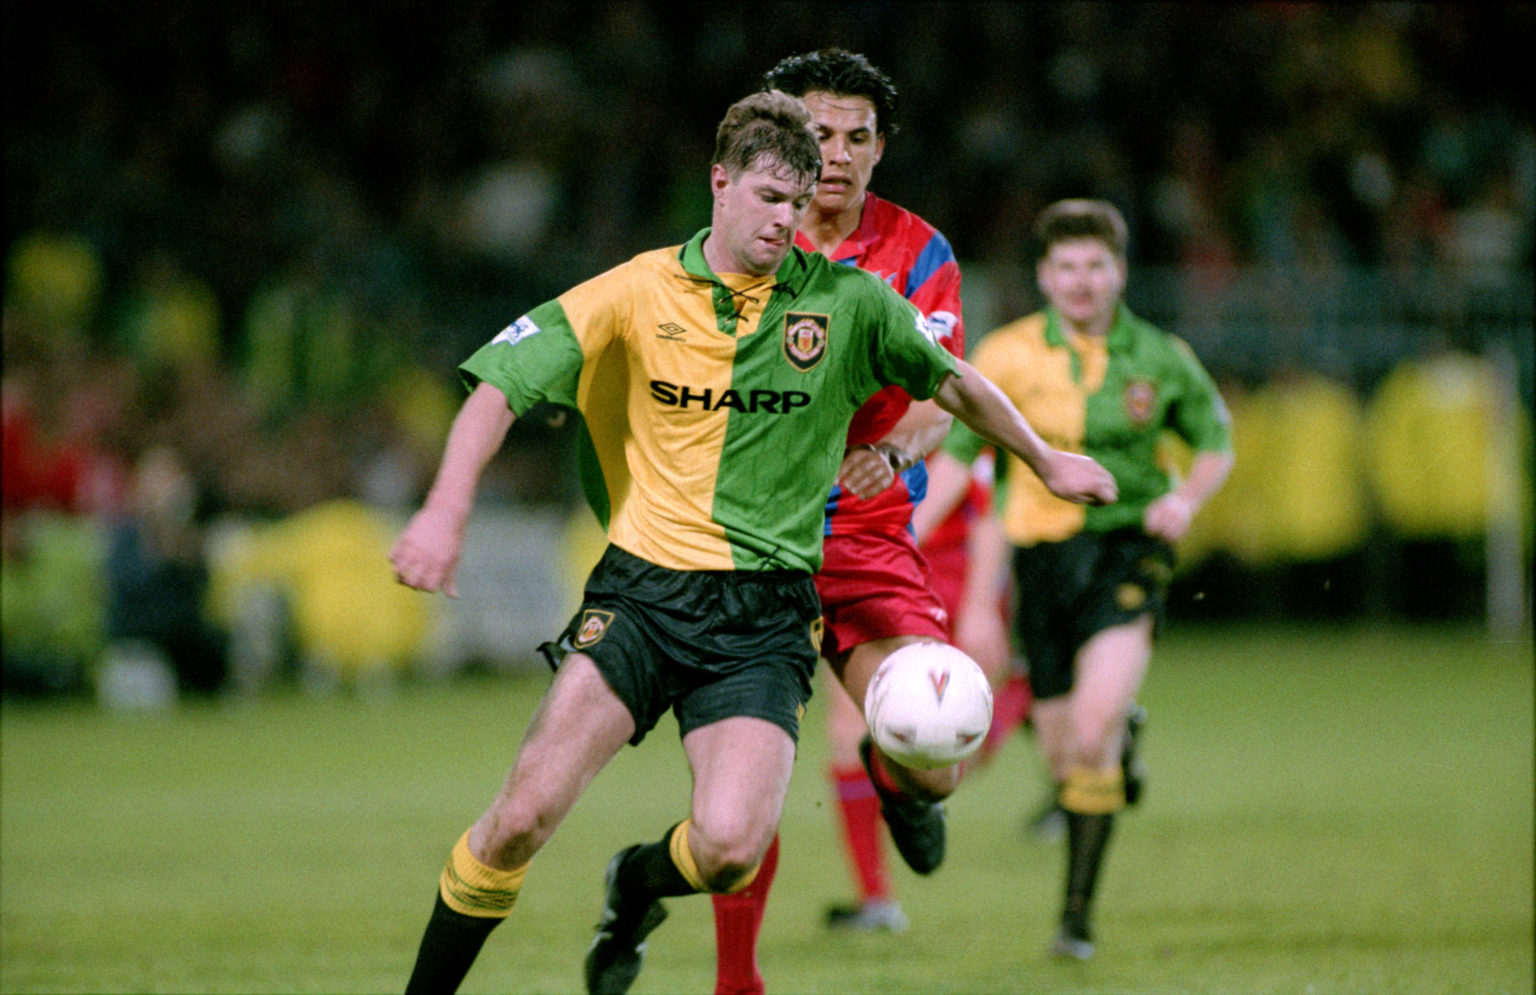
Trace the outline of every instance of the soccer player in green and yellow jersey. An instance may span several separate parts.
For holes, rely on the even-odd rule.
[[[994,331],[977,344],[973,365],[1001,388],[1051,445],[1092,456],[1115,475],[1120,493],[1117,503],[1091,508],[1057,499],[1009,456],[1003,517],[1014,548],[1015,630],[1035,698],[1031,720],[1057,783],[1068,830],[1068,870],[1060,931],[1052,948],[1057,955],[1083,960],[1092,955],[1089,908],[1116,812],[1127,804],[1127,718],[1146,671],[1173,564],[1173,545],[1184,535],[1196,510],[1223,484],[1232,467],[1228,413],[1213,382],[1186,344],[1134,316],[1121,301],[1127,278],[1127,226],[1117,209],[1102,200],[1067,200],[1048,206],[1036,223],[1038,282],[1049,306]],[[935,460],[929,497],[940,507],[955,500],[969,479],[955,460]],[[1166,430],[1183,438],[1194,452],[1188,474],[1179,480],[1159,459],[1159,441]],[[957,426],[945,450],[966,463],[982,449],[984,441]]]
[[[664,897],[745,887],[774,836],[793,765],[799,714],[810,695],[821,617],[811,574],[819,567],[823,505],[840,467],[850,416],[868,396],[891,382],[937,403],[1023,459],[1068,500],[1114,500],[1113,479],[1092,459],[1047,447],[994,386],[935,343],[916,309],[874,276],[793,247],[794,234],[814,191],[821,159],[805,106],[786,94],[765,91],[733,104],[720,125],[711,171],[712,225],[682,246],[644,253],[527,313],[472,356],[461,369],[472,389],[452,428],[432,489],[390,554],[399,581],[417,589],[454,593],[456,567],[479,476],[516,418],[541,401],[576,407],[590,438],[595,501],[611,542],[587,581],[583,604],[559,638],[542,648],[557,671],[498,795],[451,850],[407,991],[455,991],[492,928],[509,914],[531,860],[588,784],[626,742],[638,743],[666,711],[674,711],[694,780],[689,814],[656,841],[623,848],[607,866],[605,908],[584,967],[589,992],[624,992],[639,972],[646,937],[665,917]]]

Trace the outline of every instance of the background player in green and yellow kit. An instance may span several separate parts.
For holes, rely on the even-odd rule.
[[[472,390],[455,420],[432,488],[390,553],[398,579],[410,587],[451,593],[479,477],[516,418],[543,401],[580,409],[590,441],[591,496],[610,543],[588,579],[583,604],[559,638],[543,648],[557,670],[498,795],[451,850],[407,991],[455,991],[492,928],[510,913],[530,863],[587,785],[626,742],[638,743],[668,709],[675,713],[694,782],[689,813],[658,840],[621,849],[607,867],[605,908],[584,967],[589,992],[625,992],[639,972],[646,937],[666,916],[663,897],[736,889],[749,884],[777,827],[794,760],[799,713],[810,696],[821,616],[811,577],[820,564],[824,500],[837,477],[851,414],[872,394],[892,382],[939,405],[1019,457],[1068,500],[1113,502],[1114,480],[1093,459],[1048,447],[994,385],[937,345],[918,311],[875,276],[793,247],[794,234],[815,190],[821,158],[804,104],[782,93],[764,92],[739,100],[720,123],[711,170],[712,224],[684,245],[644,253],[532,310],[475,353],[461,368]]]
[[[1067,823],[1068,863],[1061,927],[1052,950],[1082,960],[1092,955],[1089,907],[1116,814],[1126,803],[1122,756],[1127,716],[1147,669],[1173,565],[1173,545],[1185,534],[1196,511],[1223,484],[1232,466],[1229,417],[1214,383],[1186,344],[1134,316],[1121,301],[1127,278],[1127,227],[1117,208],[1104,201],[1066,199],[1045,209],[1034,227],[1040,253],[1036,276],[1048,307],[993,331],[975,349],[973,365],[1000,386],[1052,445],[1093,456],[1114,474],[1119,486],[1119,502],[1094,509],[1060,501],[1009,459],[1003,516],[1014,549],[1015,629],[1034,694],[1032,725],[1055,778]],[[1166,430],[1183,437],[1194,454],[1187,475],[1178,480],[1159,458],[1159,441]],[[967,479],[954,461],[935,460],[931,499],[954,501]],[[980,439],[958,428],[946,448],[966,462],[983,447]]]

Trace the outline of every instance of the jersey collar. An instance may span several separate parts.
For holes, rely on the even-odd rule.
[[[688,275],[724,287],[723,283],[704,259],[702,246],[712,229],[706,226],[680,247],[678,254],[679,263]],[[806,252],[797,245],[793,245],[775,274],[774,290],[785,289],[794,294],[799,293],[809,275],[809,263]]]
[[[1131,347],[1133,340],[1132,326],[1136,319],[1134,315],[1123,302],[1117,304],[1115,318],[1106,337],[1106,346],[1109,352],[1123,352]],[[1069,346],[1059,313],[1054,307],[1045,307],[1046,323],[1044,337],[1047,343],[1053,347],[1065,348]]]

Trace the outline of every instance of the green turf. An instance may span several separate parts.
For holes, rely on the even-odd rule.
[[[1161,644],[1143,698],[1151,714],[1144,750],[1152,773],[1146,802],[1121,821],[1104,877],[1094,962],[1064,965],[1045,958],[1059,889],[1061,845],[1025,839],[1020,824],[1039,796],[1038,760],[1022,736],[951,801],[952,857],[934,878],[895,874],[913,928],[903,936],[830,937],[818,925],[823,906],[846,895],[848,876],[831,834],[818,711],[814,704],[783,828],[784,855],[760,955],[771,992],[1530,993],[1533,980],[1533,670],[1530,643],[1491,645],[1473,634],[1432,630],[1174,630]],[[163,717],[107,715],[85,706],[6,706],[0,717],[0,992],[385,992],[402,988],[446,851],[496,787],[543,681],[538,676],[407,688],[381,701],[273,695],[257,702],[183,708]],[[657,835],[683,814],[687,781],[669,722],[641,750],[626,751],[597,781],[534,865],[517,911],[491,938],[464,992],[570,992],[580,988],[579,964],[597,912],[601,867],[618,846]],[[709,902],[675,899],[634,992],[708,992],[714,981]]]

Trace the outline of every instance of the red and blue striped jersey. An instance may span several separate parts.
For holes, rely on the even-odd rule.
[[[830,255],[834,262],[861,268],[882,278],[920,310],[937,340],[955,356],[964,358],[959,266],[950,243],[937,229],[912,212],[866,192],[859,226]],[[825,534],[847,534],[878,530],[908,530],[913,507],[926,493],[927,466],[920,461],[874,499],[863,500],[835,485],[826,505]],[[911,404],[911,397],[901,387],[887,386],[858,408],[849,427],[848,445],[878,442],[896,423]],[[815,250],[802,233],[796,239],[800,248]]]

